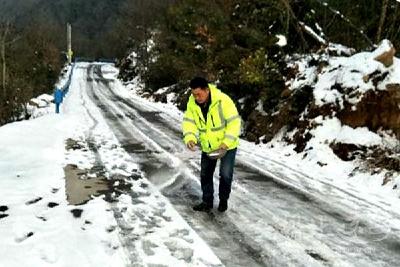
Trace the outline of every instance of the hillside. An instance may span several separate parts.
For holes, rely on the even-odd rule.
[[[285,88],[279,96],[279,101],[275,108],[270,110],[264,109],[262,100],[249,96],[237,100],[239,111],[252,106],[252,111],[244,121],[243,138],[260,145],[264,153],[282,155],[285,161],[303,161],[305,166],[318,170],[331,179],[342,179],[369,180],[366,184],[381,185],[391,189],[397,189],[400,178],[400,105],[400,59],[393,57],[394,49],[389,41],[385,39],[375,51],[355,53],[355,50],[339,45],[332,45],[312,54],[297,54],[287,58],[287,75],[285,79]],[[181,90],[179,86],[165,87],[151,94],[142,85],[141,95],[165,103],[170,102],[184,110],[189,90]]]
[[[328,49],[318,54],[299,56],[293,57],[288,63],[292,76],[288,76],[286,83],[287,87],[281,95],[280,103],[274,112],[266,112],[259,108],[251,114],[247,126],[247,135],[249,139],[258,142],[268,143],[272,140],[294,144],[294,150],[308,160],[316,160],[320,166],[329,165],[331,157],[350,162],[356,162],[357,168],[353,169],[351,173],[363,171],[373,174],[384,172],[384,184],[388,183],[391,179],[399,176],[400,170],[400,126],[400,108],[398,104],[400,100],[400,60],[393,57],[394,49],[391,43],[385,39],[377,49],[372,52],[363,52],[351,55],[351,50]],[[344,51],[350,54],[339,56]]]

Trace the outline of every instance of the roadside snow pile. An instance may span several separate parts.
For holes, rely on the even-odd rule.
[[[361,101],[367,91],[386,90],[389,84],[400,84],[400,60],[395,58],[393,63],[393,54],[391,64],[388,68],[387,66],[375,59],[379,58],[383,60],[384,54],[390,52],[391,46],[388,41],[384,41],[376,50],[371,53],[365,52],[356,54],[350,57],[335,57],[328,60],[328,65],[318,76],[318,80],[314,85],[315,88],[313,93],[316,105],[321,106],[329,104],[335,105],[339,105],[340,109],[344,109],[345,101],[354,106]]]
[[[51,113],[53,113],[55,109],[54,101],[54,97],[50,95],[46,94],[42,94],[36,98],[32,98],[28,103],[27,106],[27,112],[30,116],[30,118],[35,118]]]
[[[268,119],[272,122],[271,129],[281,129],[284,124],[287,130],[281,140],[295,144],[294,150],[299,153],[307,161],[312,161],[333,173],[337,172],[333,166],[343,165],[338,161],[346,161],[347,171],[341,173],[341,176],[352,177],[363,174],[376,175],[381,184],[386,184],[395,189],[400,181],[400,104],[400,60],[394,57],[394,49],[390,42],[385,39],[375,51],[359,53],[348,57],[321,55],[310,55],[299,59],[289,66],[295,74],[287,83],[289,97],[281,102],[278,113]],[[275,136],[276,132],[268,136]]]

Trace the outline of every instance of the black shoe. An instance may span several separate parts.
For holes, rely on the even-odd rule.
[[[208,204],[208,203],[203,202],[197,205],[193,206],[193,210],[198,211],[205,212],[209,212],[213,208],[212,204]]]
[[[219,213],[220,212],[224,212],[226,211],[228,207],[227,200],[220,200],[218,208]]]

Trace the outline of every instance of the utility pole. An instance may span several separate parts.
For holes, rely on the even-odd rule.
[[[69,22],[67,25],[67,54],[68,64],[71,64],[72,60],[73,52],[72,53],[71,36],[71,25]]]

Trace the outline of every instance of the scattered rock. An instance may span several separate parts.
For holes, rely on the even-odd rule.
[[[307,144],[307,143],[312,137],[312,136],[308,131],[305,133],[300,132],[302,131],[298,131],[294,136],[294,142],[296,145],[297,146],[293,149],[298,153],[302,152],[305,148]],[[305,155],[306,157],[306,154]]]
[[[358,150],[362,149],[365,151],[366,149],[353,144],[337,143],[333,143],[329,145],[332,150],[341,160],[346,161],[351,161],[355,159],[355,155],[354,152]]]
[[[72,139],[68,139],[66,142],[66,149],[69,150],[80,150],[84,148],[84,146],[77,141]]]
[[[385,67],[389,67],[392,65],[393,65],[394,56],[396,52],[396,50],[390,42],[389,47],[389,49],[376,56],[374,59],[375,60],[382,63]]]
[[[0,219],[10,216],[7,214],[0,214]]]

